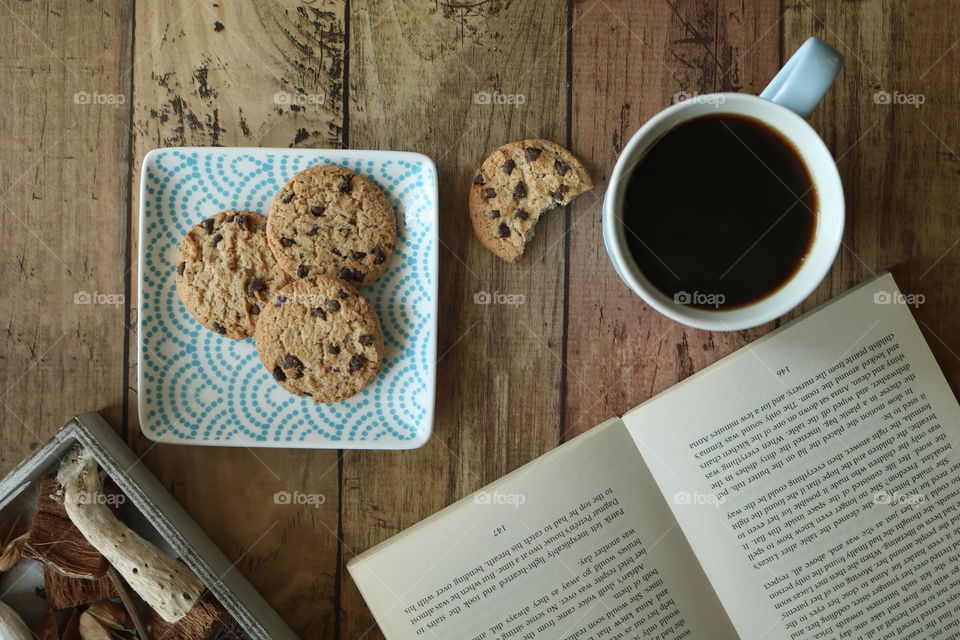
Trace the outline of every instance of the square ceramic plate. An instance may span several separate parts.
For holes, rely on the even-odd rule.
[[[150,151],[143,160],[140,193],[138,357],[138,405],[141,428],[149,439],[167,443],[304,448],[354,448],[399,449],[421,447],[431,434],[434,404],[437,333],[438,219],[437,173],[433,162],[424,155],[406,152],[341,150],[231,148],[169,148]],[[319,163],[340,165],[368,177],[383,190],[397,215],[397,242],[386,274],[361,292],[377,311],[385,337],[385,360],[379,376],[359,394],[341,403],[322,404],[294,396],[275,383],[257,357],[253,338],[236,342],[206,330],[190,316],[176,293],[174,268],[179,242],[192,226],[224,209],[247,209],[267,215],[277,190],[298,171]]]

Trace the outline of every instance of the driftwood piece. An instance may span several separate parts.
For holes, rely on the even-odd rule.
[[[199,600],[205,589],[203,582],[184,565],[167,555],[119,521],[99,497],[102,493],[102,482],[96,461],[89,451],[78,445],[65,456],[61,463],[57,478],[63,488],[63,504],[71,520],[86,538],[107,560],[145,602],[168,622],[175,622],[185,616]]]

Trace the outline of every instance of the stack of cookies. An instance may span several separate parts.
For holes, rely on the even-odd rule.
[[[357,394],[377,376],[383,357],[383,337],[378,318],[358,289],[373,282],[383,274],[393,250],[396,231],[395,215],[383,193],[370,180],[341,167],[321,164],[298,173],[277,193],[268,218],[246,211],[222,211],[188,231],[181,244],[176,264],[178,293],[191,314],[207,329],[233,339],[255,338],[260,359],[278,383],[292,393],[321,402],[337,402]]]

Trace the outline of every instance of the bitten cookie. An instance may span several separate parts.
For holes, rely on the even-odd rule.
[[[258,317],[273,292],[289,282],[287,274],[280,268],[267,245],[266,236],[266,218],[254,212],[232,210],[219,213],[192,228],[182,240],[176,262],[176,284],[179,295],[192,316],[208,329],[232,339],[242,339],[253,335]]]
[[[268,241],[281,267],[294,278],[302,278],[316,274],[332,276],[358,286],[370,284],[383,273],[394,246],[396,227],[394,212],[381,190],[366,178],[342,167],[320,164],[296,174],[278,193],[272,206],[267,228]]]
[[[264,310],[258,323],[255,339],[260,359],[280,385],[296,395],[307,396],[318,402],[334,402],[346,399],[358,393],[374,379],[381,365],[383,354],[383,337],[375,311],[357,290],[335,278],[321,275],[298,280],[276,292],[274,299]]]
[[[589,174],[580,162],[571,152],[551,141],[539,139],[530,139],[507,144],[494,151],[483,163],[473,178],[469,196],[469,208],[473,229],[480,241],[497,256],[508,262],[516,262],[533,236],[535,226],[543,213],[555,207],[568,204],[572,199],[593,187]]]

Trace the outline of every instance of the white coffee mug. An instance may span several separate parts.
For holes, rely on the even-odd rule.
[[[822,40],[810,38],[796,52],[760,96],[734,93],[720,93],[697,96],[666,108],[644,124],[627,143],[613,170],[603,203],[602,222],[606,250],[617,272],[627,285],[657,311],[681,323],[701,329],[723,331],[745,329],[766,323],[788,312],[813,292],[828,272],[837,254],[843,234],[845,210],[843,192],[838,170],[830,152],[816,132],[805,120],[830,86],[843,63],[842,55]],[[709,310],[683,304],[662,292],[649,281],[638,267],[629,250],[623,214],[626,187],[635,166],[658,140],[678,124],[707,114],[733,114],[754,118],[773,128],[794,146],[809,172],[817,197],[818,206],[813,240],[808,254],[791,278],[769,295],[744,306],[728,309]]]

